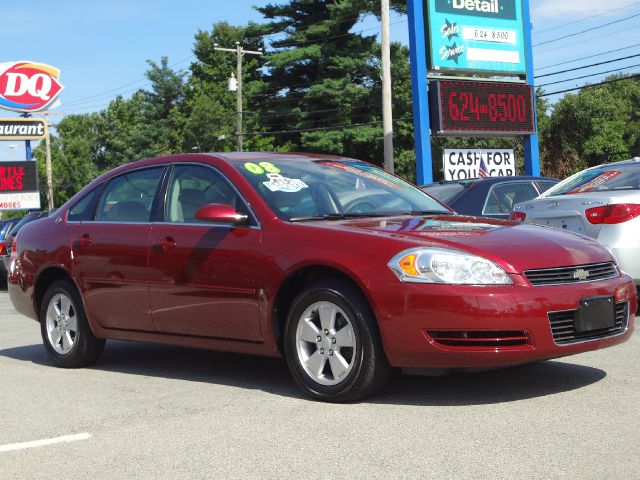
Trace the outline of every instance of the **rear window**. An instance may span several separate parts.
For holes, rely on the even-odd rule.
[[[561,195],[594,192],[626,190],[640,190],[640,164],[626,164],[616,165],[614,164],[605,168],[600,168],[592,170],[586,170],[566,179],[550,189],[544,195],[548,197]]]
[[[450,204],[454,200],[464,191],[465,187],[463,184],[457,183],[453,183],[449,184],[434,184],[426,187],[422,187],[423,191],[445,204]]]

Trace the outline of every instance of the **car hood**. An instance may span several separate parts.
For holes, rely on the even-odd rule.
[[[614,260],[610,252],[595,241],[581,235],[563,232],[554,229],[507,221],[476,217],[446,215],[420,217],[414,216],[392,217],[319,222],[325,228],[351,231],[392,238],[419,246],[424,246],[448,248],[469,252],[494,261],[511,273],[519,273],[528,269],[558,267],[594,263]]]

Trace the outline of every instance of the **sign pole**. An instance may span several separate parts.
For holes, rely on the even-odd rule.
[[[526,175],[539,176],[540,172],[539,146],[537,128],[537,98],[534,85],[534,74],[531,33],[532,27],[530,15],[530,0],[523,0],[523,16],[525,43],[525,48],[527,83],[533,87],[533,113],[535,133],[524,137],[524,167]]]
[[[48,210],[52,210],[54,207],[53,188],[52,173],[51,150],[50,144],[49,121],[48,116],[49,112],[45,110],[44,114],[45,124],[45,136],[46,158],[47,195]]]
[[[29,140],[25,140],[25,144],[26,158],[27,161],[31,161],[32,160],[32,156],[31,141]]]
[[[430,135],[430,126],[428,96],[427,69],[427,55],[425,37],[424,5],[422,0],[407,0],[409,26],[410,60],[412,83],[413,115],[416,161],[416,184],[420,185],[433,182],[433,174]]]

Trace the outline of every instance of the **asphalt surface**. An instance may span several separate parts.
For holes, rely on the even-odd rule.
[[[5,290],[0,295],[0,479],[28,479],[293,478],[564,479],[640,479],[640,333],[621,346],[559,360],[496,371],[431,378],[396,375],[382,392],[365,402],[349,405],[320,404],[302,397],[281,360],[126,342],[109,342],[101,361],[91,369],[66,370],[53,367],[41,345],[38,324],[14,312]],[[84,434],[78,441],[14,450],[10,444]]]

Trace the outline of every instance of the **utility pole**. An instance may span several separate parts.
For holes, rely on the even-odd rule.
[[[218,44],[214,44],[214,50],[235,53],[237,58],[236,73],[236,82],[237,80],[236,95],[237,129],[236,130],[238,151],[243,151],[243,110],[242,87],[242,59],[245,54],[254,55],[263,55],[261,48],[257,51],[245,50],[240,44],[240,42],[236,42],[236,48],[234,49],[218,47]]]
[[[384,147],[384,168],[388,171],[394,173],[393,131],[392,114],[392,98],[390,58],[389,21],[389,0],[381,0],[381,30],[382,83],[383,123]]]
[[[44,114],[45,126],[45,136],[46,158],[46,168],[47,190],[47,194],[48,210],[52,210],[54,207],[53,191],[52,168],[51,153],[50,136],[48,116],[49,116],[49,112],[45,110]]]

